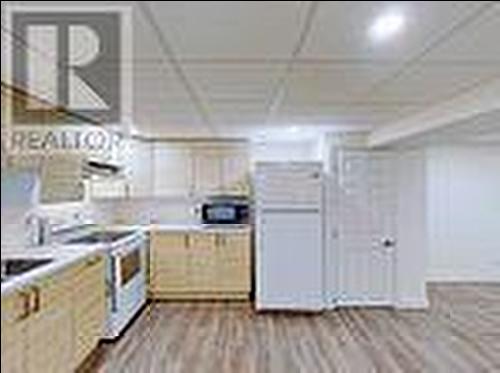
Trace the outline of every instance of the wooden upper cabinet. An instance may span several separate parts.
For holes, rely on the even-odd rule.
[[[145,142],[133,140],[130,149],[128,164],[129,191],[131,197],[145,197],[149,196],[168,197],[181,197],[202,196],[218,194],[249,194],[249,189],[248,177],[249,173],[249,150],[246,143],[218,143],[164,142],[160,141],[152,142]]]
[[[248,194],[249,190],[248,184],[249,164],[249,155],[248,147],[244,144],[230,144],[216,147],[202,147],[194,149],[195,189],[198,195],[223,194]]]
[[[68,154],[68,155],[61,154],[59,155],[52,155],[44,157],[40,170],[41,178],[41,194],[40,199],[42,203],[50,203],[77,202],[85,199],[85,190],[82,173],[83,157],[79,155]]]
[[[223,166],[222,162],[223,156],[221,149],[214,147],[201,147],[193,149],[194,189],[197,195],[206,195],[215,194],[221,191],[223,182],[222,177],[223,172],[222,168]]]
[[[153,144],[153,188],[155,196],[187,196],[191,194],[192,188],[192,169],[190,149],[176,144],[167,144],[159,142]]]
[[[229,194],[247,195],[250,191],[249,176],[250,163],[249,156],[249,149],[245,146],[241,146],[234,148],[225,150],[221,161],[222,163],[222,189],[224,193]]]
[[[152,143],[145,142],[137,140],[131,140],[129,143],[129,149],[127,161],[125,163],[127,168],[126,173],[129,183],[129,192],[131,197],[149,197],[153,195],[153,147]]]

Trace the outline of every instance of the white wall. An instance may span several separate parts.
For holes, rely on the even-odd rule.
[[[321,160],[323,156],[321,139],[307,139],[302,141],[298,140],[279,140],[253,143],[251,149],[251,156],[252,162],[261,161],[317,161]]]
[[[28,237],[26,233],[26,219],[32,210],[36,207],[39,197],[39,179],[38,175],[35,171],[2,169],[1,174],[1,241],[2,247],[7,246],[25,245],[28,241]]]
[[[428,197],[429,249],[430,253],[428,279],[432,281],[500,281],[500,146],[479,146],[442,146],[430,148],[427,152],[428,174]]]

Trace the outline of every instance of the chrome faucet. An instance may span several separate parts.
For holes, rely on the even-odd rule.
[[[26,234],[26,238],[30,246],[42,246],[48,243],[49,239],[49,223],[48,219],[40,216],[35,213],[31,213],[27,215],[25,220]]]

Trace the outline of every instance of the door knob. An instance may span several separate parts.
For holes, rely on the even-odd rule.
[[[386,248],[392,248],[396,246],[396,241],[395,239],[387,238],[383,238],[381,242],[383,247]]]

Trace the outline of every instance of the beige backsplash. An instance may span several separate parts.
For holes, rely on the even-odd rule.
[[[195,212],[197,201],[184,198],[143,198],[139,199],[103,200],[93,203],[94,207],[96,220],[101,223],[120,224],[133,224],[168,223],[176,224],[181,223],[193,223],[198,221]]]

